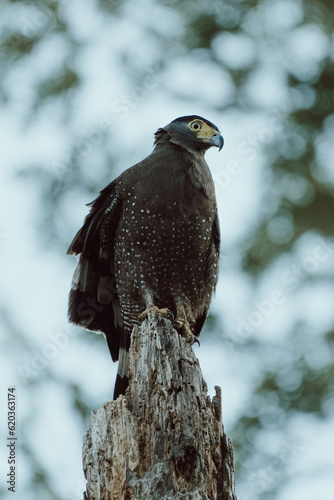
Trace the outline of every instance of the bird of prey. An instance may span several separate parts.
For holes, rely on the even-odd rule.
[[[114,392],[114,399],[125,392],[128,385],[127,362],[131,332],[134,325],[145,319],[149,312],[160,313],[171,320],[175,328],[190,341],[197,340],[207,315],[210,302],[217,283],[220,239],[214,184],[204,154],[212,145],[221,150],[224,142],[217,127],[209,121],[198,115],[179,117],[156,131],[153,152],[142,161],[129,168],[102,190],[97,198],[89,205],[91,209],[79,231],[69,247],[68,254],[81,255],[75,272],[69,297],[69,320],[89,330],[104,332],[112,359],[119,362]]]

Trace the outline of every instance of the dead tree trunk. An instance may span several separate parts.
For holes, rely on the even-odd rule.
[[[154,317],[150,315],[140,328],[135,327],[132,336],[129,363],[130,384],[126,394],[115,401],[105,403],[101,409],[93,412],[91,425],[85,435],[83,449],[83,464],[88,486],[83,500],[168,500],[172,499],[197,500],[236,500],[234,487],[233,449],[222,427],[221,404],[221,388],[215,387],[216,393],[211,402],[198,362],[189,343],[174,330],[169,322],[160,316]]]

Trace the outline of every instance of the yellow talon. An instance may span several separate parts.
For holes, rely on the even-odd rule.
[[[160,309],[156,306],[150,306],[144,311],[139,315],[139,321],[143,321],[147,318],[149,314],[159,314],[163,315],[166,319],[173,320],[174,318],[173,313],[167,308]]]

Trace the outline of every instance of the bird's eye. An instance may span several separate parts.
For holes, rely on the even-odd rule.
[[[202,126],[200,122],[195,122],[191,124],[191,129],[195,131],[196,131],[200,130]]]

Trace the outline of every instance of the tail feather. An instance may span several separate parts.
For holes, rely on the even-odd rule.
[[[128,373],[128,361],[129,351],[124,348],[120,348],[119,353],[119,357],[118,370],[116,379],[115,383],[113,399],[116,400],[120,395],[124,395],[127,388],[129,384]]]
[[[125,324],[123,330],[120,341],[120,343],[118,369],[115,385],[114,392],[114,400],[116,400],[119,395],[125,394],[127,388],[129,383],[128,374],[128,361],[129,353],[131,338],[131,327]]]

